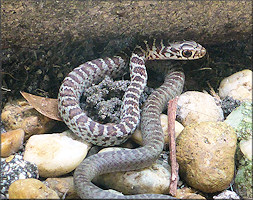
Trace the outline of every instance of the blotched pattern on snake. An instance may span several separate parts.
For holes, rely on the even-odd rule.
[[[127,140],[134,131],[139,123],[140,119],[139,100],[147,81],[147,74],[144,61],[149,60],[163,59],[186,60],[198,59],[204,56],[206,52],[205,48],[193,41],[187,41],[171,43],[167,43],[162,40],[153,40],[151,41],[145,41],[140,45],[136,46],[129,60],[126,54],[121,54],[111,57],[101,58],[87,62],[74,69],[64,80],[60,88],[58,98],[58,106],[59,112],[63,120],[74,133],[85,140],[99,146],[110,146],[120,144]],[[78,193],[81,198],[172,198],[167,195],[146,194],[139,195],[119,196],[103,190],[94,185],[91,181],[94,177],[98,175],[115,171],[126,171],[138,169],[149,166],[157,159],[163,148],[163,134],[160,122],[160,114],[169,99],[181,93],[184,80],[184,76],[181,71],[169,73],[166,77],[163,85],[157,90],[152,93],[145,104],[142,113],[142,121],[141,125],[143,137],[144,146],[140,148],[126,151],[108,152],[94,155],[85,159],[77,168],[74,175],[74,180]],[[101,124],[92,120],[82,110],[79,105],[80,98],[84,90],[92,84],[101,81],[106,74],[114,78],[127,67],[129,61],[130,68],[130,84],[124,95],[121,111],[121,121],[117,124]]]

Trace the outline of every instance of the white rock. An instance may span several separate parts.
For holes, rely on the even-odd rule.
[[[76,168],[86,156],[88,151],[91,146],[89,143],[80,142],[71,138],[65,132],[60,134],[51,134],[35,135],[31,136],[27,142],[25,149],[24,156],[24,160],[26,160],[35,163],[38,167],[40,176],[45,177],[54,177],[62,175],[70,172]]]
[[[178,101],[178,117],[180,118],[181,122],[184,126],[186,126],[192,123],[197,123],[207,121],[221,121],[224,119],[223,112],[220,106],[216,105],[214,98],[210,95],[202,92],[194,91],[189,91],[180,95]]]
[[[170,182],[171,171],[170,166],[166,163],[159,160],[150,167],[139,170],[130,171],[126,172],[117,172],[105,174],[97,177],[93,179],[94,183],[105,186],[107,188],[111,188],[118,191],[122,192],[124,194],[132,194],[155,193],[164,194],[168,193]],[[111,151],[116,150],[122,150],[122,148],[105,148],[99,152]],[[128,149],[123,149],[126,150]]]
[[[214,196],[213,195],[213,199],[240,199],[240,197],[234,192],[232,191],[226,190],[224,191],[218,195]]]
[[[169,143],[170,138],[168,134],[168,116],[164,114],[161,114],[160,116],[161,124],[164,135],[165,143]],[[142,136],[140,128],[138,127],[133,134],[131,138],[133,141],[140,145],[142,145]],[[176,121],[175,122],[175,128],[176,138],[179,135],[184,128],[184,126],[180,123]]]
[[[247,158],[250,160],[252,160],[252,138],[247,139],[249,140],[241,140],[240,143],[240,149],[242,152],[246,157]]]
[[[222,99],[228,96],[232,97],[234,99],[242,101],[247,100],[252,100],[252,71],[248,69],[247,69],[236,73],[222,80],[219,87],[219,95]]]

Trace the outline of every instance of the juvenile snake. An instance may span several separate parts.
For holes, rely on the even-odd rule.
[[[135,48],[130,58],[130,77],[131,81],[129,86],[123,97],[121,120],[118,124],[101,124],[92,120],[82,110],[79,105],[79,100],[84,90],[92,84],[101,81],[106,74],[114,77],[127,66],[128,58],[123,54],[118,55],[110,58],[98,59],[87,62],[74,69],[64,80],[60,88],[58,96],[58,107],[60,115],[69,128],[80,137],[87,141],[100,146],[110,146],[120,144],[127,140],[136,128],[140,121],[139,100],[147,81],[147,75],[145,65],[146,60],[164,59],[185,60],[197,59],[203,57],[206,52],[205,48],[193,41],[185,41],[166,44],[163,40],[154,40],[150,42],[146,41],[141,45]],[[91,181],[95,176],[106,173],[117,171],[126,171],[138,169],[149,166],[157,159],[163,148],[163,134],[160,123],[160,115],[169,98],[173,97],[181,93],[185,76],[180,72],[171,72],[166,78],[164,84],[149,97],[143,109],[141,126],[144,146],[140,148],[127,151],[107,152],[91,156],[85,159],[77,168],[74,174],[74,180],[78,193],[81,198],[110,198],[172,198],[167,195],[144,194],[140,195],[119,196],[103,190],[94,185]]]

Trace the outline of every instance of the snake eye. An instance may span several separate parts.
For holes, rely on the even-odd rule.
[[[189,58],[192,54],[193,53],[189,50],[183,50],[182,55],[187,58]]]

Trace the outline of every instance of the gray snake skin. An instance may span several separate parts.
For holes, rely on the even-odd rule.
[[[127,57],[122,54],[111,58],[98,59],[87,62],[74,69],[64,80],[60,88],[58,98],[59,103],[58,106],[59,112],[63,120],[74,133],[85,140],[94,144],[102,146],[110,146],[120,144],[127,140],[136,128],[140,121],[139,100],[147,81],[147,75],[145,65],[145,60],[164,59],[187,60],[197,59],[203,57],[206,52],[205,48],[193,41],[186,41],[166,44],[161,40],[154,40],[151,42],[144,41],[142,45],[135,48],[130,59],[130,74],[131,82],[123,98],[121,120],[119,124],[101,124],[90,119],[81,109],[79,105],[79,100],[85,88],[89,87],[93,83],[99,82],[106,74],[114,77],[118,72],[123,70],[128,62]],[[74,181],[78,194],[82,198],[100,198],[98,199],[127,198],[133,199],[140,198],[162,198],[167,199],[172,197],[168,195],[150,194],[120,196],[101,189],[96,186],[91,182],[94,177],[101,174],[118,171],[126,171],[138,169],[150,166],[159,156],[163,148],[163,134],[160,122],[160,114],[169,99],[181,93],[184,80],[183,72],[177,72],[171,72],[165,79],[164,84],[149,97],[144,106],[142,113],[142,121],[141,126],[143,137],[144,146],[140,148],[126,151],[108,152],[94,155],[87,158],[76,168],[74,175]]]

